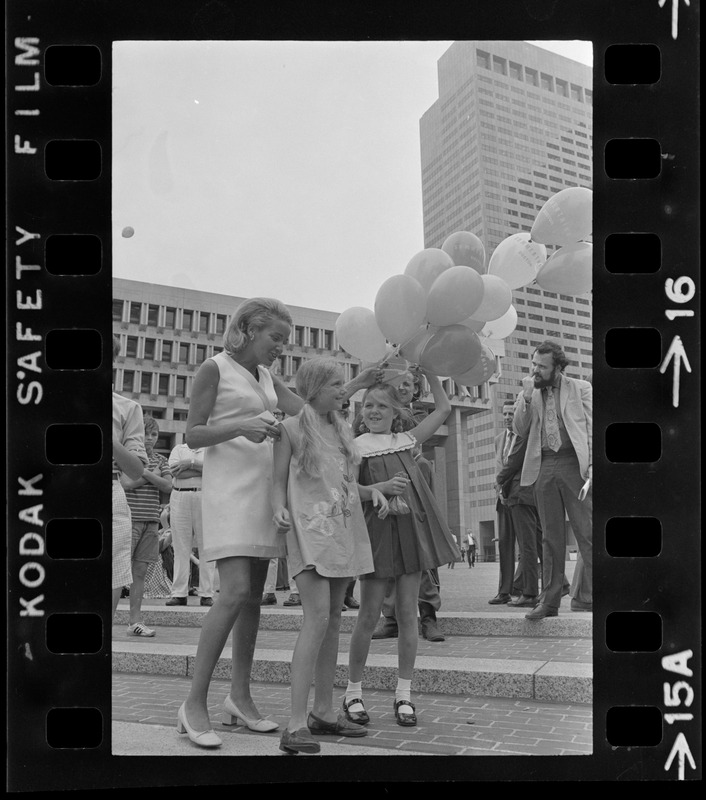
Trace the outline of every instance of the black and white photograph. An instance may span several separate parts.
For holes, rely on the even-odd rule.
[[[251,4],[221,0],[93,0],[79,8],[66,0],[11,0],[7,17],[8,576],[8,788],[12,791],[360,783],[390,789],[414,783],[700,780],[699,351],[698,6],[694,0],[481,0],[433,7]]]

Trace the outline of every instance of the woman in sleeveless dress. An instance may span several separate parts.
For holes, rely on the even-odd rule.
[[[221,591],[203,620],[190,692],[178,714],[177,729],[201,747],[218,747],[223,743],[211,728],[206,697],[214,669],[232,630],[232,686],[224,704],[224,721],[228,724],[238,723],[258,732],[276,731],[278,724],[261,717],[250,694],[250,677],[260,616],[260,606],[269,560],[285,554],[284,537],[279,536],[272,517],[272,440],[279,437],[278,423],[271,411],[278,408],[288,415],[297,415],[304,403],[267,369],[280,356],[289,336],[292,320],[287,308],[277,300],[257,297],[243,302],[236,310],[224,337],[224,350],[202,364],[194,380],[185,437],[190,448],[205,447],[202,490],[204,559],[217,562]]]

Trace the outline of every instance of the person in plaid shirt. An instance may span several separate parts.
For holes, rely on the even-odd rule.
[[[156,632],[144,625],[141,620],[141,609],[144,593],[145,577],[149,564],[159,560],[159,547],[160,493],[170,494],[172,489],[171,472],[166,458],[153,450],[159,434],[159,426],[152,416],[144,416],[145,446],[148,458],[148,463],[141,477],[135,480],[123,476],[121,480],[124,487],[132,519],[132,583],[130,589],[130,609],[128,635],[143,637],[152,637]]]

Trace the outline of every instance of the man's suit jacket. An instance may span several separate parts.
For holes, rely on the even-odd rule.
[[[502,464],[502,452],[499,457],[499,465],[496,457],[496,464],[499,470],[496,476],[496,483],[502,487],[502,493],[507,505],[536,505],[534,486],[522,486],[520,482],[520,475],[526,451],[527,439],[516,435],[505,464]]]
[[[592,385],[586,381],[567,377],[562,374],[560,385],[560,411],[564,426],[577,455],[581,475],[584,480],[588,478],[588,470],[592,463]],[[513,426],[516,433],[527,438],[526,451],[521,476],[521,486],[532,485],[538,477],[541,461],[541,433],[543,421],[544,407],[541,389],[534,389],[530,403],[525,404],[522,393],[518,396],[515,406]]]

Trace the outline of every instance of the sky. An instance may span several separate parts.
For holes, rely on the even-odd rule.
[[[117,277],[242,297],[271,296],[291,305],[340,312],[355,305],[373,308],[377,290],[387,278],[403,272],[410,259],[423,248],[419,120],[438,97],[436,61],[453,42],[309,42],[156,41],[114,43],[113,62],[113,275]],[[531,42],[592,65],[591,42]]]

